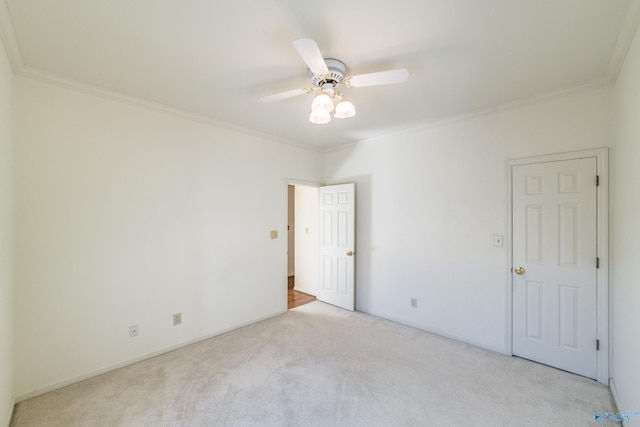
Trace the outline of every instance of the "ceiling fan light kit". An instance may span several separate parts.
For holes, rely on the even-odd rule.
[[[343,99],[336,105],[334,113],[334,117],[339,118],[349,118],[355,116],[356,113],[354,105],[347,99]]]
[[[404,69],[398,69],[359,75],[345,78],[346,66],[342,61],[336,59],[323,57],[315,41],[311,39],[298,39],[293,41],[294,46],[309,69],[312,75],[312,82],[313,88],[303,88],[260,98],[263,103],[273,102],[308,93],[319,89],[320,93],[314,97],[311,107],[310,122],[316,124],[325,124],[331,121],[331,113],[337,118],[349,118],[355,116],[356,112],[353,103],[334,89],[338,86],[344,86],[350,88],[400,83],[408,80],[408,71]]]
[[[325,109],[328,113],[334,110],[334,104],[332,98],[327,93],[323,92],[315,96],[312,103],[311,107],[312,111],[321,108]]]
[[[318,124],[325,124],[330,122],[330,113],[325,109],[321,106],[320,106],[312,110],[311,114],[309,119],[311,123]]]
[[[321,93],[314,97],[311,107],[310,122],[316,124],[327,124],[331,119],[330,113],[333,113],[334,117],[340,119],[353,117],[356,113],[355,108],[351,102],[345,98],[342,93],[336,92],[332,87],[325,89],[323,88]]]

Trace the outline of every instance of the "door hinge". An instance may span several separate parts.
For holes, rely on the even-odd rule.
[[[597,269],[600,268],[600,261],[598,256],[596,259],[596,267]]]
[[[596,185],[597,187],[601,184],[600,183],[599,175],[596,175]]]
[[[599,351],[600,347],[600,343],[599,339],[596,339],[596,350]]]

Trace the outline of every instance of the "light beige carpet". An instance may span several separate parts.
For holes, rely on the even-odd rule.
[[[18,404],[11,425],[15,427],[30,426],[584,426],[593,425],[596,410],[615,412],[608,388],[588,379],[514,357],[507,357],[362,313],[350,313],[319,302],[314,302],[284,314],[212,339],[87,380]]]

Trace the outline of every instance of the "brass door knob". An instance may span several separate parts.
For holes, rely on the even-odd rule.
[[[346,255],[349,256],[353,256],[354,254],[354,252],[352,251],[348,251]]]
[[[525,269],[522,267],[516,267],[514,270],[515,273],[519,275],[521,275],[525,273]]]

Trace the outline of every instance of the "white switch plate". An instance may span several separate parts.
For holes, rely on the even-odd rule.
[[[501,235],[494,235],[494,246],[497,247],[503,247],[503,236]]]

